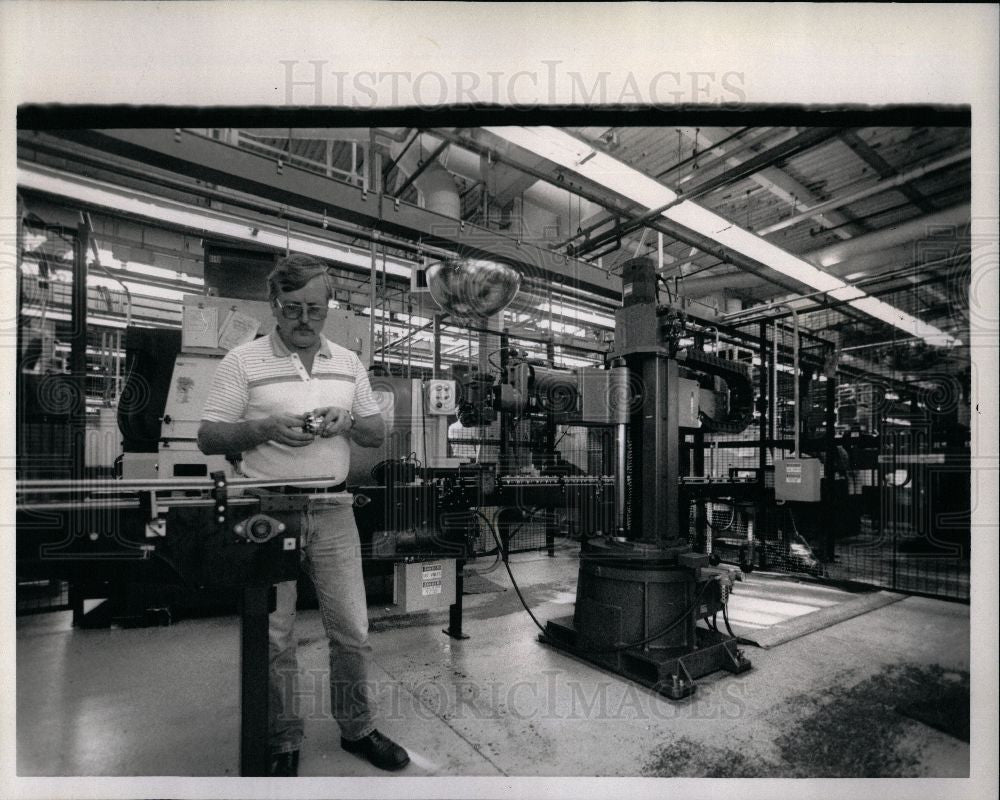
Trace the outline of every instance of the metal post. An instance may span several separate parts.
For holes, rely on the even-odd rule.
[[[245,777],[267,776],[270,753],[268,737],[269,667],[268,619],[273,588],[269,586],[245,586],[242,591],[240,614],[241,654],[241,711],[240,774]]]
[[[72,282],[70,374],[77,402],[72,404],[68,422],[72,474],[75,478],[82,479],[85,471],[86,411],[86,378],[87,374],[86,355],[88,325],[87,312],[87,271],[86,254],[89,248],[90,228],[82,219],[78,224],[73,250],[73,275]]]
[[[768,389],[769,377],[776,372],[773,360],[769,365],[767,353],[767,322],[761,321],[759,327],[759,341],[761,366],[760,383],[760,397],[759,410],[761,415],[759,425],[758,499],[756,509],[761,532],[767,531],[767,504],[763,499],[766,495],[767,442],[769,437],[773,442],[774,434],[774,415],[768,411],[775,406],[769,404]],[[769,398],[772,403],[775,398]]]
[[[627,453],[628,441],[627,436],[628,428],[626,424],[618,424],[616,428],[616,467],[617,471],[615,485],[616,490],[617,522],[619,535],[623,535],[627,529],[626,489],[627,467]]]
[[[499,416],[499,436],[498,459],[498,470],[503,471],[509,468],[509,444],[508,440],[510,412],[501,408]],[[509,333],[505,327],[500,338],[500,346],[499,361],[501,370],[500,381],[502,385],[507,383],[507,373],[509,358]]]
[[[469,639],[468,635],[464,634],[462,629],[463,621],[463,608],[464,574],[465,558],[458,558],[456,562],[455,601],[449,608],[449,627],[442,632],[454,639]]]
[[[900,445],[899,428],[894,428],[891,433],[892,437],[892,472],[891,507],[892,511],[890,522],[892,526],[891,582],[890,589],[895,591],[897,587],[898,537],[899,518],[897,501],[898,495],[896,484],[896,478],[898,467],[898,460]]]
[[[773,442],[778,436],[779,432],[778,385],[778,357],[779,329],[776,321],[773,326],[773,336],[770,366],[772,384],[771,401],[771,427],[772,453],[775,453],[775,446]]]
[[[835,372],[827,375],[826,392],[825,426],[826,450],[826,491],[824,495],[826,513],[822,514],[825,531],[823,560],[831,564],[835,559],[835,533],[839,525],[835,522],[841,516],[836,514],[835,503],[839,493],[834,491],[835,483],[835,475],[832,466],[835,460],[836,451],[835,438],[835,404],[837,380]]]
[[[407,378],[412,378],[412,347],[413,339],[411,335],[407,345]],[[407,308],[407,323],[408,331],[412,331],[412,300],[407,300],[406,310]]]
[[[703,499],[699,498],[696,502],[695,518],[696,544],[696,549],[704,553],[710,553],[711,547],[707,540],[707,502]],[[705,450],[704,433],[699,430],[694,433],[693,442],[692,474],[699,477],[705,477]],[[682,514],[688,511],[688,506],[681,510]]]
[[[382,216],[382,201],[383,183],[378,167],[376,152],[376,135],[373,128],[370,134],[366,163],[368,180],[368,189],[377,193],[378,218],[381,223]],[[376,231],[373,231],[370,250],[371,263],[370,274],[370,336],[372,357],[370,362],[374,363],[375,345],[375,315],[377,280],[377,238]],[[384,349],[386,343],[383,338],[382,344]]]
[[[441,315],[434,313],[432,320],[432,339],[433,361],[432,374],[435,379],[439,378],[442,370],[441,359]]]
[[[633,452],[641,454],[638,489],[642,493],[641,514],[632,516],[635,538],[656,542],[661,547],[675,546],[679,531],[678,501],[679,465],[679,439],[677,397],[678,366],[676,360],[654,356],[644,359],[642,366],[644,386],[652,389],[651,395],[637,412],[639,424],[633,425]],[[652,424],[645,420],[650,417]]]

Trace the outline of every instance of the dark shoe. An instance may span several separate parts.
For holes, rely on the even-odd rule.
[[[349,740],[342,738],[341,743],[343,749],[367,759],[371,763],[380,769],[392,771],[401,769],[407,765],[410,760],[406,750],[382,734],[378,730],[374,730],[369,735],[357,740]]]
[[[299,750],[272,754],[270,764],[268,775],[272,777],[298,777]]]

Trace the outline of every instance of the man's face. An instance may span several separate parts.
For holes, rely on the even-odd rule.
[[[296,291],[278,293],[276,302],[272,302],[272,312],[275,317],[279,334],[286,345],[291,349],[308,349],[317,344],[319,335],[323,328],[328,307],[327,289],[322,276],[318,276]],[[322,310],[323,319],[310,319],[306,309],[315,308]],[[286,318],[282,306],[286,309],[290,308],[299,310],[299,314],[294,319]]]

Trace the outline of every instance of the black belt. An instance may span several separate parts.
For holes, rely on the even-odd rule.
[[[346,482],[342,482],[334,486],[326,487],[300,487],[288,485],[269,487],[270,490],[288,494],[317,494],[338,493],[346,491],[347,486]]]

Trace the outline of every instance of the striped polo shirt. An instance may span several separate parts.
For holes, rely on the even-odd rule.
[[[202,415],[202,421],[231,423],[265,418],[277,414],[300,414],[329,405],[350,409],[357,418],[379,414],[380,410],[373,396],[366,370],[354,353],[320,336],[320,347],[315,356],[311,376],[296,353],[291,351],[275,332],[234,348],[220,361]],[[280,482],[295,479],[329,479],[329,486],[346,481],[350,463],[350,446],[346,434],[325,438],[317,436],[309,445],[295,447],[268,441],[243,453],[242,471],[247,477]]]

